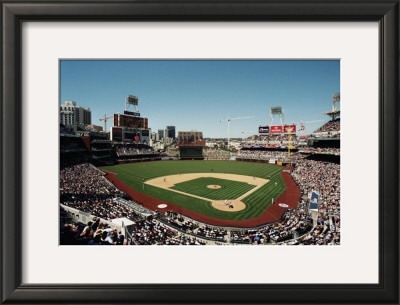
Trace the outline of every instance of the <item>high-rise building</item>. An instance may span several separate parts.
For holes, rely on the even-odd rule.
[[[159,140],[163,139],[164,137],[164,130],[162,129],[158,129]]]
[[[76,102],[72,101],[65,101],[63,102],[65,103],[60,105],[60,123],[64,125],[79,125],[77,124],[90,125],[91,123],[91,112],[90,108],[83,107],[79,106],[76,105]]]
[[[174,139],[175,141],[176,137],[176,131],[175,126],[168,126],[166,127],[168,131],[167,137],[170,138]]]
[[[164,131],[164,139],[165,141],[168,137],[168,131],[166,128]]]

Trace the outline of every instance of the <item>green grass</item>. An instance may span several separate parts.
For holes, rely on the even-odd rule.
[[[277,198],[286,188],[280,174],[283,168],[269,164],[228,161],[154,161],[156,162],[135,163],[101,167],[103,169],[116,173],[118,178],[134,189],[140,192],[202,214],[215,218],[235,220],[243,220],[259,216],[271,203],[271,198]],[[210,201],[203,200],[164,189],[149,185],[143,190],[142,187],[142,179],[148,180],[163,176],[175,175],[181,173],[225,173],[252,176],[272,180],[242,200],[246,205],[246,209],[236,212],[231,212],[221,211],[213,208]]]
[[[237,198],[249,191],[255,187],[255,185],[251,185],[247,183],[236,181],[215,178],[209,177],[203,177],[180,183],[175,185],[172,189],[195,195],[209,199],[214,200],[223,200],[225,199],[232,200]],[[206,187],[209,185],[218,185],[222,187],[219,189],[213,189]]]

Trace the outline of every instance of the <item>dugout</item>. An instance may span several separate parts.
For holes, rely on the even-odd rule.
[[[185,160],[190,160],[194,159],[197,160],[202,160],[204,159],[203,154],[203,146],[179,146],[179,153],[180,159]]]

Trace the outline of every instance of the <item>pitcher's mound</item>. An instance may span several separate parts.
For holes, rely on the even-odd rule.
[[[214,189],[219,189],[222,187],[219,185],[208,185],[207,188]]]

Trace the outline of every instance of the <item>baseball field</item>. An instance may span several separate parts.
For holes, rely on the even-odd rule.
[[[118,179],[136,191],[169,203],[213,218],[229,220],[244,220],[260,216],[272,202],[272,198],[276,199],[285,191],[286,187],[281,175],[282,167],[266,164],[229,161],[156,161],[150,162],[135,163],[101,167],[102,170],[115,173]]]

